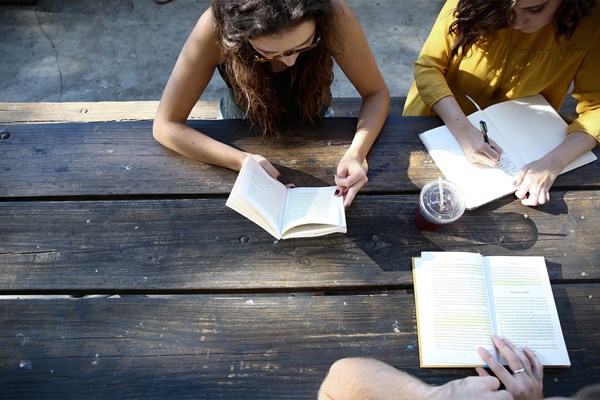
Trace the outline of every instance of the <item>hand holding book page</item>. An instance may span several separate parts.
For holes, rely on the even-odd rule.
[[[482,346],[497,358],[498,354],[494,348],[491,337],[493,333],[509,339],[519,348],[527,346],[533,350],[544,365],[566,366],[570,364],[545,264],[543,257],[484,257],[475,253],[445,252],[423,252],[421,257],[413,259],[413,270],[421,367],[465,367],[482,366],[483,362],[477,353],[477,347]]]
[[[467,209],[473,209],[510,193],[514,193],[516,189],[513,185],[514,178],[524,165],[543,157],[565,140],[567,125],[558,114],[541,95],[537,95],[516,100],[512,100],[496,104],[474,113],[466,117],[477,128],[482,120],[488,129],[487,133],[504,151],[497,166],[493,168],[483,168],[470,163],[467,159],[460,145],[448,128],[443,126],[427,131],[419,135],[434,161],[446,178],[459,186],[464,194]],[[597,159],[593,152],[587,152],[565,168],[561,174]]]
[[[345,211],[343,205],[343,197],[334,196],[335,186],[316,188],[288,188],[282,183],[272,178],[253,157],[248,156],[245,160],[228,199],[226,205],[236,211],[263,228],[277,239],[284,238],[318,236],[336,232],[346,233]]]

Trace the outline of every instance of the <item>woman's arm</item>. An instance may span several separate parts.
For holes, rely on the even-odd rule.
[[[389,92],[372,53],[360,23],[350,8],[345,2],[339,0],[334,3],[336,10],[336,32],[343,47],[341,53],[335,56],[335,60],[362,98],[362,104],[353,141],[338,165],[335,181],[340,193],[345,193],[344,205],[348,207],[357,193],[368,180],[365,170],[362,165],[365,161],[367,154],[378,136],[388,114],[390,101]]]
[[[556,178],[565,167],[584,153],[593,149],[598,143],[595,138],[584,132],[571,132],[563,142],[549,153],[540,159],[528,164],[523,167],[515,179],[514,185],[518,188],[514,195],[525,205],[532,206],[544,204],[550,200],[550,196],[549,191]]]
[[[580,156],[596,147],[600,139],[600,76],[597,72],[600,61],[600,34],[595,34],[595,45],[590,48],[581,63],[573,79],[573,89],[572,96],[578,100],[577,109],[578,117],[569,125],[567,138],[558,146],[548,154],[536,161],[525,166],[516,177],[515,184],[517,188],[515,194],[525,205],[534,206],[540,204],[544,204],[550,200],[549,190],[560,173],[565,167]],[[586,36],[585,40],[590,40]]]
[[[443,98],[433,105],[433,109],[440,118],[441,118],[460,144],[468,160],[473,163],[477,163],[489,166],[495,166],[499,160],[502,150],[494,141],[490,139],[490,144],[486,143],[480,130],[474,126],[468,119],[453,96],[448,96]]]
[[[166,147],[192,159],[236,170],[240,169],[245,158],[248,154],[216,140],[186,125],[187,119],[192,109],[210,81],[215,69],[222,59],[222,49],[215,32],[215,25],[210,8],[201,17],[186,42],[179,56],[162,96],[153,125],[153,134],[156,140]],[[264,157],[253,155],[271,176],[277,178],[279,173]]]

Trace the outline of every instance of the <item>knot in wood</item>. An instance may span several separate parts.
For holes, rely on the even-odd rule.
[[[239,237],[239,242],[242,243],[248,243],[249,241],[249,237],[245,235]]]

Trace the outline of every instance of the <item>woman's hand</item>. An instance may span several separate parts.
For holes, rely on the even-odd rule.
[[[334,180],[337,187],[336,195],[340,196],[344,195],[344,207],[348,208],[359,190],[367,183],[368,179],[366,172],[362,165],[362,162],[356,158],[351,156],[344,156],[338,165],[336,175],[334,175]]]
[[[538,160],[524,166],[516,177],[514,184],[517,189],[515,195],[521,200],[524,205],[533,206],[544,204],[550,200],[549,190],[557,177],[566,166],[586,152],[592,150],[598,143],[594,137],[584,132],[575,131],[570,133],[564,141],[549,153]]]
[[[490,139],[489,144],[485,142],[484,137],[480,129],[474,126],[466,116],[453,96],[446,96],[433,105],[432,110],[441,118],[460,144],[467,158],[471,163],[493,167],[497,165],[503,150],[497,143]]]
[[[562,169],[562,167],[548,157],[544,157],[540,159],[524,166],[517,175],[513,184],[518,188],[514,195],[521,200],[522,204],[530,206],[542,205],[550,200],[549,190]]]
[[[485,142],[484,138],[480,130],[471,124],[469,123],[460,136],[456,135],[459,142],[465,154],[468,161],[475,164],[492,167],[496,166],[499,160],[503,150],[496,142],[489,138],[489,144]]]
[[[253,157],[271,177],[281,181],[281,174],[264,156],[256,154],[249,154],[249,156]],[[285,186],[289,188],[293,188],[296,186],[292,183],[289,183]]]
[[[533,352],[529,348],[525,347],[523,351],[519,350],[510,342],[493,334],[492,338],[495,345],[498,349],[500,353],[507,361],[512,373],[510,372],[501,364],[486,350],[480,347],[478,350],[479,354],[496,376],[504,385],[506,390],[510,392],[515,400],[535,400],[543,398],[543,366]],[[484,368],[475,368],[479,376],[489,376],[489,374]]]

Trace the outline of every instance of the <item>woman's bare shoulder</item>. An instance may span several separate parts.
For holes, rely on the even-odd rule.
[[[201,53],[205,56],[210,54],[222,61],[224,54],[222,43],[218,35],[216,23],[212,9],[209,7],[199,18],[188,39],[185,45],[190,51]]]

